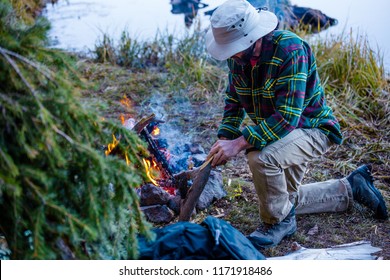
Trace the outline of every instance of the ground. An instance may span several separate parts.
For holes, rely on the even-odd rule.
[[[178,127],[178,141],[184,136],[192,138],[193,143],[199,143],[208,151],[216,139],[216,133],[221,116],[223,103],[221,99],[194,98],[195,94],[190,90],[169,92],[161,102],[151,102],[155,94],[168,89],[161,89],[161,79],[165,79],[164,74],[153,73],[144,79],[142,75],[121,69],[115,69],[111,66],[90,64],[82,65],[82,71],[86,79],[93,81],[98,81],[98,86],[85,92],[84,96],[90,104],[99,104],[105,117],[116,118],[123,114],[127,116],[140,117],[148,115],[156,106],[164,109],[164,119]],[[331,213],[297,216],[298,230],[292,238],[283,241],[277,247],[261,251],[266,257],[281,256],[286,254],[294,241],[307,248],[325,248],[341,244],[365,240],[382,249],[378,257],[390,260],[390,221],[376,221],[368,210],[356,204],[351,211],[344,213]],[[228,193],[227,197],[215,202],[210,208],[196,215],[193,222],[200,222],[208,215],[213,215],[228,221],[236,228],[245,235],[255,230],[260,223],[258,212],[257,199],[244,153],[218,169],[222,172],[224,185]],[[370,151],[365,152],[364,137],[356,136],[357,129],[343,131],[347,140],[345,144],[335,147],[323,157],[310,164],[303,183],[343,177],[359,165],[366,163],[373,163],[373,174],[376,179],[375,184],[381,191],[389,209],[390,205],[390,179],[388,175],[389,155],[387,151],[371,153]],[[123,106],[123,96],[127,96],[131,101],[132,107]],[[382,141],[388,141],[387,134]],[[361,152],[357,160],[355,154]]]
[[[290,239],[282,241],[277,247],[260,251],[267,257],[280,256],[284,255],[290,251],[293,242],[297,242],[305,248],[326,248],[337,245],[359,241],[370,241],[372,245],[383,250],[376,255],[380,258],[390,260],[390,221],[381,222],[373,218],[371,212],[358,204],[354,204],[353,210],[343,213],[326,213],[297,216],[298,231]],[[240,153],[238,157],[219,168],[222,173],[229,196],[216,202],[206,213],[200,213],[201,217],[209,214],[218,216],[228,221],[245,235],[249,234],[257,228],[260,224],[258,212],[257,197],[253,185],[249,168],[244,153]],[[330,168],[337,154],[336,147],[327,154],[309,165],[303,184],[311,182],[344,177]],[[386,201],[389,212],[390,201],[389,182],[384,180],[375,180],[375,185],[380,189]],[[203,143],[209,142],[209,136],[215,134],[212,127],[209,132],[201,135],[206,135]],[[373,176],[380,174],[380,166],[373,165]]]
[[[384,222],[380,222],[372,218],[370,211],[356,204],[351,211],[344,213],[328,213],[304,215],[297,216],[297,221],[298,229],[295,235],[290,238],[281,242],[281,244],[274,248],[261,251],[264,255],[269,257],[285,255],[291,248],[293,242],[297,242],[304,247],[309,248],[326,248],[337,245],[358,241],[370,241],[372,245],[383,249],[377,256],[390,260],[390,249],[389,245],[390,237],[390,225],[388,221]],[[223,171],[224,177],[232,180],[237,180],[241,186],[241,192],[235,196],[230,198],[225,198],[215,203],[209,213],[214,214],[224,213],[223,218],[229,221],[244,234],[249,234],[260,224],[257,207],[257,197],[251,180],[249,170],[245,169],[246,161],[245,156],[241,156],[228,164]],[[308,170],[305,181],[310,181],[310,174],[327,171],[322,168],[320,160],[311,164]],[[237,170],[235,166],[243,166]]]

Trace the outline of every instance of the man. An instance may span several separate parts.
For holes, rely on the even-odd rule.
[[[275,31],[278,21],[273,13],[261,9],[257,10],[245,0],[229,0],[220,6],[211,17],[211,27],[206,36],[207,51],[217,60],[226,60],[229,68],[229,83],[226,93],[224,116],[218,132],[219,140],[212,146],[208,158],[213,157],[212,166],[223,165],[242,150],[246,150],[249,165],[259,200],[259,211],[264,227],[253,232],[248,237],[256,247],[276,246],[283,238],[295,234],[296,228],[295,214],[345,211],[351,207],[353,199],[373,210],[376,218],[387,219],[388,215],[385,203],[381,194],[374,186],[369,166],[362,166],[345,178],[300,186],[306,169],[307,163],[327,152],[332,145],[343,143],[339,124],[326,102],[316,67],[316,62],[309,45],[291,31]],[[255,124],[239,130],[246,112]]]

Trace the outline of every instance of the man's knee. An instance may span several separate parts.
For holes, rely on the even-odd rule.
[[[251,170],[255,169],[257,170],[260,168],[279,168],[279,164],[275,158],[271,154],[264,151],[255,151],[248,153],[247,157],[248,159],[248,163]]]

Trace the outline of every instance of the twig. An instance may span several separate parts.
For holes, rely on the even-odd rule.
[[[57,85],[55,81],[52,77],[52,73],[49,70],[43,69],[43,66],[36,63],[28,59],[21,55],[14,52],[0,47],[1,51],[7,54],[15,57],[38,70],[38,71],[48,79],[52,81],[53,83]]]
[[[53,125],[52,128],[55,132],[62,136],[69,142],[72,144],[74,144],[74,140],[64,132],[56,127],[57,126]]]
[[[14,69],[16,73],[17,73],[28,88],[36,99],[39,104],[41,105],[41,104],[38,99],[37,94],[37,93],[30,83],[27,80],[21,72],[19,68],[13,59],[10,58],[7,53],[6,50],[0,47],[0,52],[6,59]]]
[[[213,217],[217,218],[221,218],[225,216],[225,214],[224,213],[220,213],[222,214],[213,215]]]

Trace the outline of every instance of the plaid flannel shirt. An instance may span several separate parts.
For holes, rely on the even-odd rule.
[[[309,45],[295,34],[289,31],[276,31],[263,38],[261,56],[255,65],[240,66],[232,59],[228,59],[229,75],[229,84],[226,92],[225,105],[223,119],[218,131],[218,135],[233,139],[243,135],[248,143],[260,150],[267,145],[284,137],[296,128],[320,128],[334,143],[341,144],[342,140],[339,123],[333,115],[332,109],[326,105],[323,89],[317,71],[316,62]],[[240,130],[246,112],[255,125],[247,126]]]

